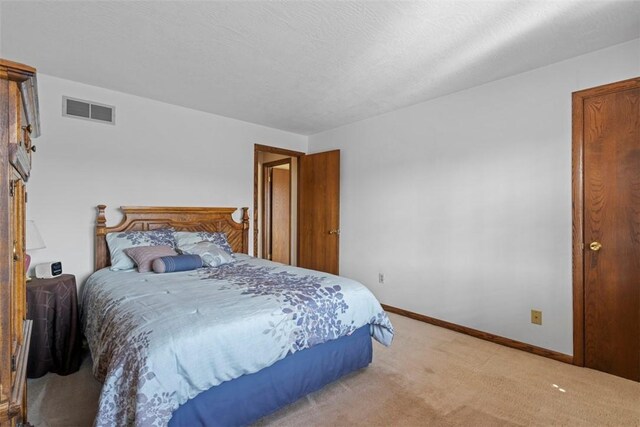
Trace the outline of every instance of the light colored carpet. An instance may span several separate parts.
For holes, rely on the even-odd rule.
[[[640,426],[640,384],[596,371],[576,367],[505,347],[396,315],[390,314],[397,333],[393,344],[389,349],[375,343],[373,363],[367,368],[342,379],[261,420],[259,426],[404,426],[435,425],[439,426],[580,425]],[[51,427],[91,426],[101,385],[91,375],[90,359],[86,358],[79,373],[64,377],[53,374],[28,382],[29,421],[37,426]]]

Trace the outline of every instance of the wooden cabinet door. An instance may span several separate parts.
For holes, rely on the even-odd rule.
[[[11,166],[8,160],[9,114],[9,105],[6,101],[9,97],[9,83],[6,72],[0,68],[0,425],[8,424],[11,389],[11,374],[10,363],[12,342],[11,331],[11,282],[12,248],[10,244],[11,238],[10,212],[14,208],[9,204],[10,196],[10,181],[8,171]]]
[[[340,198],[340,150],[331,151],[302,156],[299,159],[298,182],[298,251],[297,266],[335,274],[339,274],[339,246],[340,224],[339,220]]]
[[[39,136],[39,120],[37,88],[34,69],[28,66],[0,59],[0,425],[14,425],[26,422],[26,381],[25,371],[28,352],[28,337],[31,329],[31,321],[24,321],[26,313],[25,238],[25,210],[26,196],[24,180],[28,178],[30,167],[24,156],[24,151],[30,148],[29,133],[33,132],[34,137]],[[21,161],[16,162],[21,173],[9,162],[9,152],[14,153],[21,146]]]
[[[11,298],[12,304],[11,327],[14,340],[12,351],[15,351],[15,346],[22,343],[23,321],[26,317],[26,284],[24,270],[25,238],[25,185],[19,174],[14,168],[10,167],[8,172],[10,181],[10,206],[11,221],[10,228],[12,249]],[[17,83],[11,82],[9,87],[10,93],[9,126],[10,131],[9,138],[9,144],[25,145],[25,135],[22,128],[22,115],[23,109],[20,91]]]
[[[2,240],[0,274],[0,336],[1,340],[0,359],[0,424],[4,417],[9,426],[26,418],[26,407],[23,403],[25,395],[17,396],[14,390],[16,384],[22,384],[15,368],[18,351],[23,342],[23,321],[26,316],[26,287],[24,270],[25,184],[18,173],[7,160],[10,145],[18,143],[21,137],[21,105],[19,89],[16,83],[3,80],[0,89],[10,102],[2,104],[4,108],[0,110],[0,130],[1,155],[0,172],[2,179],[0,194],[0,236]]]
[[[22,344],[23,326],[23,322],[26,317],[26,279],[24,259],[25,255],[25,187],[24,183],[20,178],[17,172],[13,172],[12,182],[13,180],[12,189],[13,195],[10,199],[12,206],[12,210],[11,241],[13,245],[12,252],[12,256],[13,260],[12,265],[11,286],[12,298],[12,314],[11,318],[13,335],[15,340],[13,351],[15,352],[15,344]]]
[[[640,382],[640,91],[640,79],[636,79],[579,92],[579,116],[583,142],[584,234],[583,270],[584,274],[584,362],[585,366]]]

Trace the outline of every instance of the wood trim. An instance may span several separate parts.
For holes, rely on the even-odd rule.
[[[287,164],[291,165],[292,162],[290,156],[289,158],[285,158],[265,163],[263,163],[263,168],[268,167],[274,167],[283,165]]]
[[[35,74],[36,70],[34,67],[5,59],[0,59],[0,67],[3,67],[13,69],[17,72],[22,72],[28,74]]]
[[[572,93],[572,234],[573,318],[573,364],[580,366],[585,366],[585,356],[584,352],[585,334],[584,324],[585,320],[584,295],[584,139],[584,125],[583,107],[585,100],[592,97],[636,88],[640,86],[640,77],[599,86]]]
[[[382,304],[383,310],[393,313],[457,332],[495,343],[501,345],[552,359],[569,364],[573,364],[573,357],[569,355],[540,347],[496,335],[442,320],[384,304]]]
[[[237,208],[215,207],[158,207],[124,206],[120,208],[125,215],[119,224],[111,227],[106,226],[105,205],[98,205],[97,209],[95,241],[95,271],[110,265],[110,256],[106,241],[106,233],[135,230],[150,230],[167,227],[172,227],[179,231],[194,231],[225,232],[232,248],[235,252],[248,253],[248,241],[249,221],[248,208],[242,208],[242,222],[237,222],[231,217]]]
[[[0,66],[7,74],[7,79],[16,82],[21,83],[28,80],[33,78],[36,74],[36,69],[32,67],[22,64],[8,60],[0,59]]]
[[[254,147],[254,151],[263,152],[267,152],[277,154],[285,155],[293,157],[299,157],[305,155],[305,153],[287,149],[265,145],[255,144]]]
[[[598,86],[581,90],[572,93],[582,98],[587,98],[605,95],[626,90],[636,89],[640,84],[640,77],[633,78],[617,82]]]
[[[262,236],[262,250],[264,259],[270,259],[264,255],[267,251],[266,231],[268,220],[271,217],[268,218],[266,207],[267,205],[267,201],[271,202],[267,195],[267,185],[266,185],[268,177],[267,169],[270,168],[282,165],[289,164],[289,170],[290,190],[289,203],[291,208],[292,196],[291,197],[292,176],[292,162],[291,157],[264,163],[262,164],[263,171],[263,179],[262,184],[263,200],[261,213],[262,223],[262,228],[261,232]],[[292,224],[291,217],[289,223],[289,229],[290,239],[291,241]],[[289,261],[291,264],[291,245],[290,243],[289,254]],[[257,257],[257,253],[253,255]]]
[[[262,168],[262,207],[260,211],[260,219],[261,227],[258,234],[261,236],[261,240],[262,258],[268,259],[268,247],[266,238],[267,236],[267,225],[269,220],[267,217],[268,212],[266,206],[269,202],[270,193],[267,192],[267,184],[269,176],[267,167],[266,169],[263,163]],[[259,252],[255,252],[254,256],[258,257]]]
[[[583,220],[584,204],[583,181],[583,98],[575,92],[572,97],[572,267],[573,319],[573,363],[578,366],[584,366],[584,227]]]
[[[254,200],[253,211],[254,215],[253,222],[253,256],[257,257],[258,253],[258,236],[259,232],[258,223],[258,217],[257,213],[258,209],[258,202],[259,186],[258,182],[259,166],[259,153],[264,152],[285,155],[298,158],[305,155],[305,153],[281,148],[258,144],[254,144]]]
[[[11,391],[11,374],[10,364],[5,362],[11,358],[12,337],[10,327],[12,320],[11,314],[13,305],[12,294],[13,281],[12,274],[12,217],[13,207],[10,195],[10,187],[13,179],[10,173],[11,165],[9,161],[10,127],[10,110],[16,106],[9,106],[10,83],[2,75],[3,71],[0,66],[0,200],[0,325],[0,426],[8,420],[9,398]]]

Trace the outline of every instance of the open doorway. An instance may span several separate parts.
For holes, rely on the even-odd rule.
[[[256,144],[254,151],[254,248],[253,252],[256,257],[292,265],[297,265],[297,238],[298,158],[305,153]]]
[[[274,239],[273,222],[264,222],[265,193],[265,165],[269,168],[269,163],[282,161],[289,164],[290,181],[289,264],[300,267],[337,274],[339,273],[340,211],[340,150],[335,150],[310,154],[256,144],[254,148],[254,221],[253,226],[254,234],[253,255],[260,258],[269,258],[269,249],[273,258],[273,242],[265,245],[264,239]],[[265,224],[271,227],[270,237],[265,237]],[[275,225],[281,229],[286,229],[286,222],[282,221],[283,225]],[[270,212],[273,214],[273,205]]]
[[[292,264],[292,255],[291,251],[292,245],[292,193],[292,158],[284,158],[284,159],[263,163],[262,198],[262,257],[269,260],[286,264]]]

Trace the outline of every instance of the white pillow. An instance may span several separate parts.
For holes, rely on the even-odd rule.
[[[235,261],[232,255],[229,254],[213,242],[201,241],[201,242],[183,245],[179,250],[184,254],[188,254],[199,255],[202,259],[205,266],[210,267],[217,267],[221,265],[230,263]]]
[[[197,231],[195,232],[175,232],[174,235],[178,249],[182,249],[183,246],[201,242],[203,241],[212,242],[222,249],[230,255],[233,255],[233,250],[228,242],[227,235],[223,232],[215,232]]]

